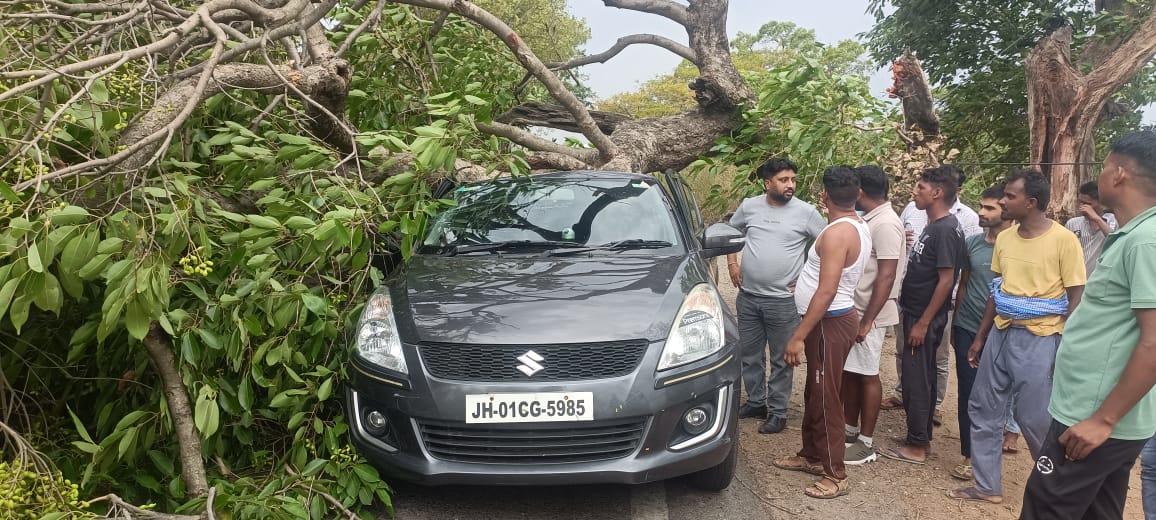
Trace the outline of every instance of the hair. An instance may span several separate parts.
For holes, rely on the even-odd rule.
[[[889,180],[886,174],[880,167],[873,165],[865,165],[854,168],[860,184],[860,187],[867,196],[875,200],[886,200],[889,194]]]
[[[1092,199],[1099,200],[1099,196],[1098,183],[1095,181],[1090,181],[1080,185],[1077,193],[1091,197]]]
[[[1152,188],[1156,190],[1156,131],[1145,130],[1130,133],[1121,137],[1110,145],[1110,152],[1115,155],[1125,156],[1133,159],[1141,171],[1137,172],[1152,184]]]
[[[957,193],[961,190],[967,179],[966,173],[961,169],[953,164],[945,164],[938,167],[950,172],[956,179]]]
[[[949,165],[943,165],[938,167],[924,169],[920,176],[920,180],[934,185],[943,191],[945,203],[950,207],[956,200],[960,186],[959,179],[959,175],[963,173],[956,167]]]
[[[1050,190],[1051,186],[1048,177],[1038,170],[1030,169],[1025,169],[1012,173],[1007,179],[1006,184],[1009,185],[1017,181],[1023,181],[1024,191],[1028,196],[1037,200],[1037,208],[1042,211],[1046,209],[1050,201]]]
[[[843,207],[853,207],[857,199],[860,188],[859,176],[853,167],[844,165],[828,167],[823,174],[822,180],[824,188],[833,204]]]
[[[760,179],[765,180],[770,178],[785,170],[798,171],[798,166],[787,158],[773,157],[765,162],[756,169],[755,176]]]
[[[981,195],[981,199],[1002,199],[1004,196],[1006,185],[1005,183],[999,183],[984,190]]]

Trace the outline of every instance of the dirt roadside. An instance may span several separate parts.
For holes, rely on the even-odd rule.
[[[787,430],[779,434],[767,435],[756,432],[760,422],[754,419],[744,419],[740,424],[741,453],[753,476],[734,482],[751,490],[762,502],[770,519],[862,520],[956,520],[960,518],[995,520],[1015,520],[1021,508],[1023,490],[1033,465],[1025,443],[1021,438],[1019,454],[1004,455],[1005,502],[999,505],[961,502],[945,498],[944,491],[967,484],[948,476],[948,470],[960,462],[954,366],[952,366],[949,388],[943,409],[945,419],[942,427],[936,428],[932,454],[927,465],[917,466],[882,459],[862,466],[847,468],[852,483],[850,495],[833,500],[817,500],[806,497],[801,491],[815,479],[808,475],[780,470],[770,464],[773,459],[794,454],[801,446],[800,422],[803,413],[802,378],[795,376],[791,399]],[[875,439],[877,447],[893,446],[890,437],[906,435],[903,411],[881,411]],[[1140,491],[1139,468],[1138,463],[1131,479],[1125,515],[1126,520],[1143,520]],[[888,337],[881,364],[881,374],[885,390],[895,386],[894,338]],[[725,302],[733,308],[737,290],[729,281],[724,259],[719,259],[719,287]]]

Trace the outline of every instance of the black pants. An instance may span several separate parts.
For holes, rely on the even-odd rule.
[[[1057,439],[1069,427],[1053,420],[1025,490],[1021,520],[1122,520],[1131,469],[1147,440],[1127,440],[1109,439],[1082,461],[1070,461],[1065,458],[1065,448]]]
[[[902,388],[903,402],[907,419],[907,444],[915,446],[929,446],[932,438],[933,416],[937,400],[937,352],[944,334],[947,321],[947,312],[942,312],[933,318],[928,328],[922,345],[915,349],[911,348],[909,341],[911,330],[920,317],[904,311],[902,318],[905,346],[902,352]]]

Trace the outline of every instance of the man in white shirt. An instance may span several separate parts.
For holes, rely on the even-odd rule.
[[[1110,212],[1100,203],[1098,185],[1096,181],[1091,181],[1080,186],[1078,195],[1079,209],[1079,215],[1068,220],[1065,227],[1077,235],[1080,241],[1084,255],[1086,271],[1089,277],[1094,271],[1102,250],[1106,236],[1117,229],[1117,221],[1114,214]]]
[[[945,334],[937,354],[937,398],[934,416],[934,425],[939,426],[942,421],[942,403],[946,395],[952,350],[948,345],[950,334]],[[926,211],[917,209],[913,200],[907,204],[900,216],[907,234],[907,245],[910,249],[915,238],[921,235],[928,222]],[[966,236],[983,233],[983,229],[979,224],[979,216],[975,211],[961,202],[957,197],[949,210],[950,214],[956,217],[960,231]],[[899,409],[903,407],[901,390],[902,374],[901,358],[897,356],[896,361],[897,382],[894,391],[894,396],[886,398],[881,405],[881,409]],[[959,181],[958,185],[961,192],[967,175],[958,168],[951,165],[944,165],[954,171]],[[897,352],[901,351],[903,343],[902,338],[896,337]],[[953,309],[956,288],[953,288],[949,310]],[[947,330],[951,330],[951,316],[949,311]],[[900,327],[894,329],[900,333]]]

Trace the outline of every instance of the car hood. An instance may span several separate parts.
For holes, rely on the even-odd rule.
[[[490,255],[448,257],[417,255],[390,286],[403,339],[408,342],[444,342],[482,344],[536,344],[615,341],[644,338],[654,341],[665,338],[686,292],[705,277],[684,256],[600,255],[596,257],[557,257]]]

